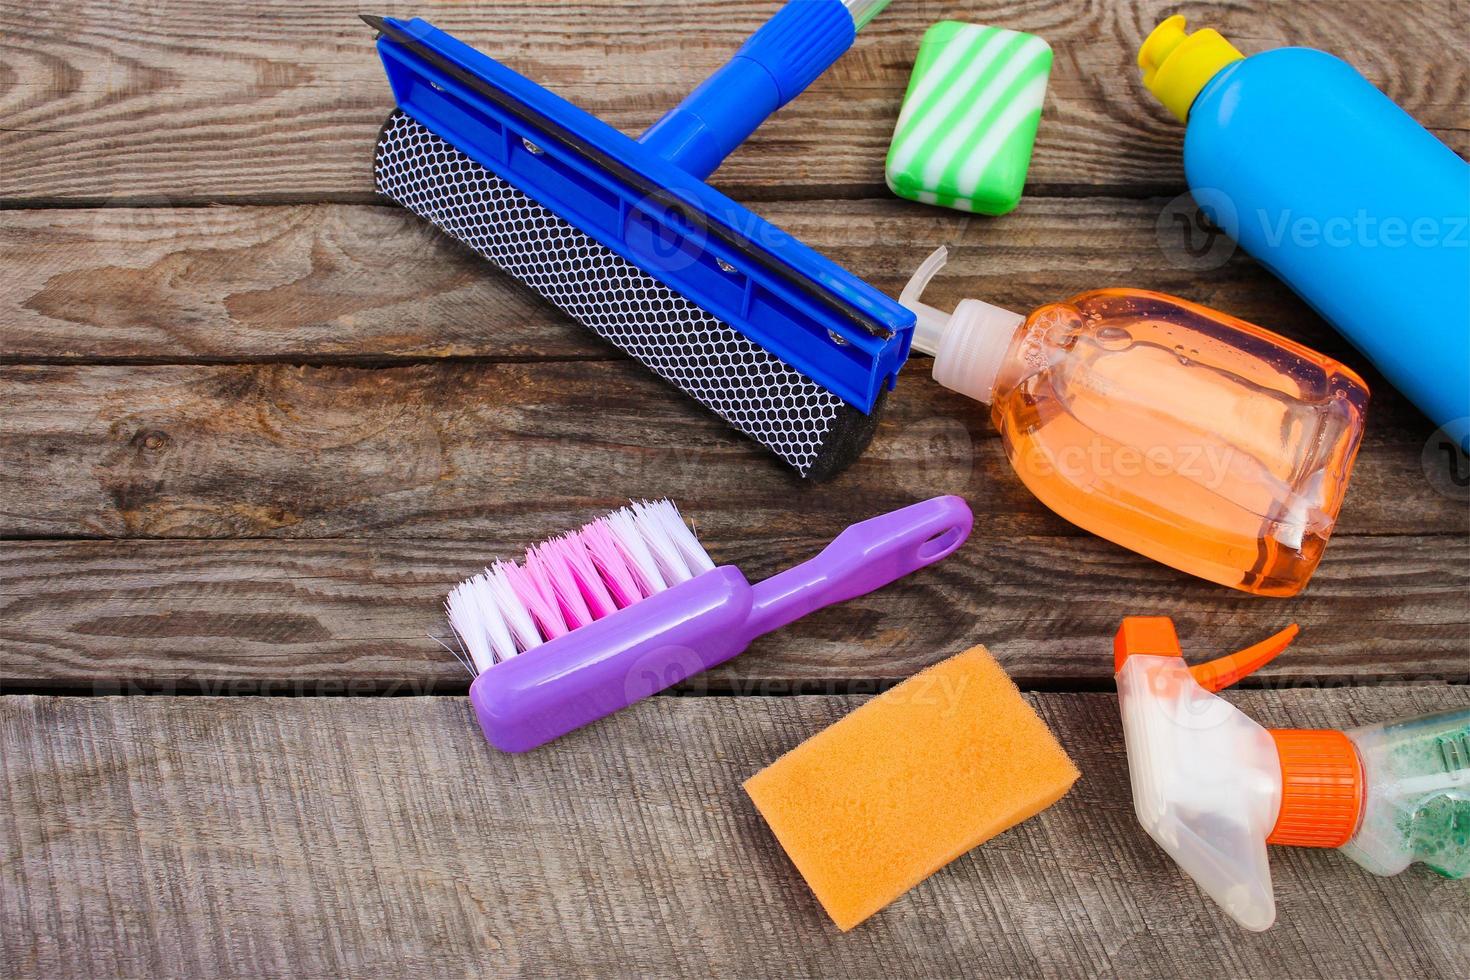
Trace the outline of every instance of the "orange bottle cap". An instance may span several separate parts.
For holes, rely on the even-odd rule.
[[[1356,748],[1344,732],[1331,730],[1269,729],[1275,742],[1282,773],[1282,799],[1276,823],[1267,840],[1268,844],[1331,848],[1341,847],[1355,835],[1361,818],[1364,776]]]

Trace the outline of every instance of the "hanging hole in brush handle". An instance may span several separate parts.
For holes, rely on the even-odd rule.
[[[643,145],[702,181],[768,117],[798,95],[849,48],[857,31],[886,6],[889,0],[791,0],[744,43],[734,56],[638,138]]]
[[[958,496],[941,496],[848,527],[817,556],[804,563],[754,585],[750,638],[775,630],[819,608],[868,593],[950,555],[967,539],[974,519],[966,502]]]
[[[943,558],[957,549],[967,536],[968,532],[967,528],[963,530],[957,526],[938,533],[922,544],[917,553],[918,557],[925,565]]]

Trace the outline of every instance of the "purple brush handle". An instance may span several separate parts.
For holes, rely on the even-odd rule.
[[[964,542],[972,526],[972,514],[961,497],[938,497],[852,526],[813,559],[752,586],[734,566],[722,566],[482,672],[471,687],[470,699],[485,735],[498,749],[515,752],[531,749],[737,655],[756,638],[815,610],[872,591],[950,554]]]
[[[959,497],[943,495],[848,527],[816,557],[754,585],[752,590],[753,606],[748,622],[751,639],[780,628],[820,608],[868,593],[949,555],[963,543],[971,529],[973,516],[966,502]]]

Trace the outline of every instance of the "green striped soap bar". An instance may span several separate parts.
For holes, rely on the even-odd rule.
[[[1050,45],[1036,35],[945,20],[934,25],[924,34],[884,169],[889,188],[899,196],[921,202],[992,215],[1008,213],[1019,203],[1033,148],[1052,60]]]

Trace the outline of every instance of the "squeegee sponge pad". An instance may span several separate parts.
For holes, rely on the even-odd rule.
[[[1080,774],[1050,730],[983,646],[974,648],[925,670],[865,704],[746,780],[744,788],[834,923],[846,932],[954,859],[1054,803],[1064,795]]]

